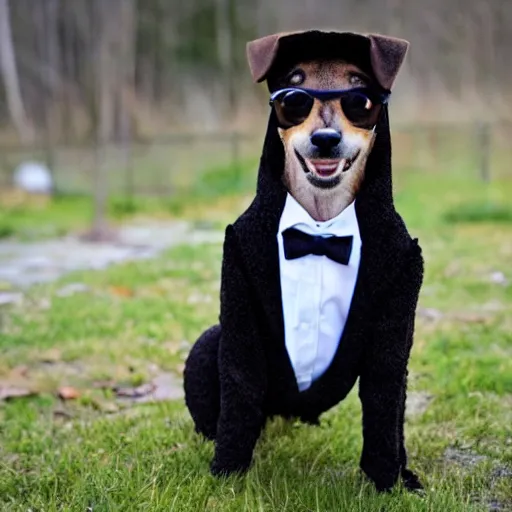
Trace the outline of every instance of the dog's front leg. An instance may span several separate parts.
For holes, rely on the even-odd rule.
[[[361,468],[375,484],[378,490],[382,491],[392,489],[401,474],[407,488],[413,490],[421,488],[418,478],[406,468],[407,461],[403,434],[407,376],[407,367],[413,342],[415,312],[423,274],[423,262],[419,245],[413,240],[407,259],[382,296],[375,299],[374,317],[368,319],[369,331],[368,341],[361,363],[359,391],[363,412],[363,449],[361,459]]]
[[[263,371],[262,362],[255,351],[247,352],[255,357],[249,358],[231,349],[230,344],[227,338],[230,334],[222,335],[219,356],[219,364],[221,399],[221,408],[217,428],[215,454],[211,467],[212,474],[220,476],[245,472],[251,465],[254,448],[265,422],[263,407],[265,389],[263,385]],[[250,367],[251,362],[255,365]]]
[[[215,453],[211,466],[212,474],[220,476],[227,476],[233,473],[243,473],[250,467],[255,446],[265,422],[265,418],[258,398],[254,396],[253,392],[230,379],[229,381],[221,383],[221,410],[217,430]]]
[[[400,434],[401,430],[400,419],[401,400],[405,381],[405,374],[394,370],[388,371],[384,368],[369,368],[365,363],[365,370],[361,373],[359,391],[363,412],[363,449],[360,464],[362,469],[373,482],[379,491],[390,490],[397,482],[400,472]]]
[[[363,433],[364,443],[361,461],[361,467],[374,482],[378,490],[382,491],[391,489],[395,484],[400,476],[406,489],[410,491],[416,491],[424,489],[417,475],[407,468],[407,457],[404,439],[404,417],[407,373],[398,372],[394,377],[376,372],[373,378],[367,375],[361,376],[360,385],[360,394],[363,410]]]
[[[228,227],[225,238],[221,285],[221,313],[220,318],[222,329],[219,345],[218,362],[220,386],[220,413],[217,425],[215,441],[215,455],[211,465],[211,472],[216,475],[226,475],[247,470],[251,464],[253,451],[265,422],[264,405],[266,390],[266,365],[257,322],[254,315],[256,308],[253,302],[254,295],[248,283],[241,260],[236,237],[232,229]]]

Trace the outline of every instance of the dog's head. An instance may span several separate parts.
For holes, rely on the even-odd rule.
[[[321,190],[328,190],[340,186],[352,186],[361,181],[366,160],[371,150],[374,139],[374,129],[385,97],[380,93],[374,79],[356,65],[342,60],[319,60],[297,63],[279,82],[280,88],[271,96],[279,124],[279,133],[284,145],[286,157],[285,168],[285,181],[292,190],[302,189],[308,185]]]
[[[251,70],[256,81],[267,80],[271,94],[271,103],[276,115],[278,131],[285,149],[284,180],[289,191],[305,207],[311,203],[328,202],[335,203],[340,211],[353,200],[364,177],[364,169],[375,139],[375,127],[389,95],[389,91],[407,50],[407,42],[392,38],[343,33],[329,33],[313,31],[298,34],[269,36],[248,44],[248,53]],[[326,208],[333,214],[332,208]]]

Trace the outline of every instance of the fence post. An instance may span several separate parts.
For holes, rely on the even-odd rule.
[[[481,179],[486,183],[491,182],[491,173],[490,164],[492,144],[491,127],[489,123],[481,120],[477,125],[477,147],[480,154],[478,159],[479,163],[479,170]]]
[[[56,162],[55,149],[53,144],[51,140],[47,139],[45,146],[44,158],[46,167],[49,171],[51,177],[53,190],[53,194],[57,194],[63,191],[59,185],[56,170]]]

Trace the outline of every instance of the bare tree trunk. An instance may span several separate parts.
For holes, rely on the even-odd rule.
[[[108,181],[106,160],[107,156],[107,146],[112,133],[112,129],[114,122],[114,104],[112,75],[115,70],[115,63],[112,54],[112,35],[111,31],[112,17],[109,11],[112,7],[116,8],[116,0],[110,0],[108,5],[103,4],[103,0],[96,0],[95,21],[101,27],[98,36],[98,51],[96,57],[97,64],[96,77],[97,97],[96,156],[94,182],[94,217],[91,238],[100,241],[108,237],[108,229],[106,220],[108,193],[107,189]]]
[[[215,21],[216,29],[216,35],[217,53],[220,65],[222,70],[226,70],[230,67],[232,49],[231,46],[231,34],[230,11],[230,0],[216,0],[215,5],[215,9],[216,17]]]
[[[58,79],[61,84],[63,83],[61,73],[61,57],[58,36],[58,23],[59,9],[60,5],[59,0],[45,0],[46,31],[46,43],[45,48],[48,68]],[[49,92],[49,105],[47,109],[45,122],[47,130],[50,131],[52,136],[56,132],[60,131],[58,124],[59,118],[56,114],[61,95],[61,90],[56,91],[53,87]]]
[[[0,68],[3,78],[5,88],[8,107],[12,121],[23,143],[29,143],[33,141],[34,137],[34,131],[27,118],[21,93],[14,49],[11,30],[9,5],[8,0],[0,0]]]
[[[135,63],[136,41],[136,27],[137,5],[134,0],[125,0],[122,6],[122,12],[121,25],[124,30],[119,32],[120,43],[121,63],[121,70],[119,78],[122,93],[119,97],[119,134],[122,146],[122,159],[125,170],[125,189],[127,196],[130,201],[133,199],[134,191],[134,183],[133,168],[131,159],[132,143],[132,117],[130,114],[130,102],[135,93]]]
[[[95,60],[97,64],[96,77],[97,124],[96,129],[96,161],[94,179],[94,220],[89,239],[101,241],[113,236],[106,219],[108,195],[108,173],[107,152],[108,146],[117,139],[117,128],[121,128],[121,138],[129,142],[129,122],[127,102],[129,98],[128,87],[132,86],[134,74],[133,67],[133,48],[135,33],[135,3],[131,0],[111,0],[107,3],[103,0],[95,0],[95,25],[100,27]]]
[[[222,107],[223,111],[227,107],[230,116],[232,112],[231,108],[232,68],[232,28],[230,12],[230,0],[215,0],[215,32],[217,51],[217,56],[221,73],[225,78],[225,90],[228,94],[223,98]]]
[[[75,62],[73,54],[73,37],[75,30],[74,24],[72,23],[71,6],[69,3],[64,3],[61,7],[63,16],[65,20],[63,33],[62,58],[62,71],[64,79],[74,84],[74,70]],[[60,123],[62,127],[64,141],[69,142],[73,135],[74,130],[72,110],[73,106],[73,97],[71,93],[71,87],[66,87],[62,101],[61,119]]]

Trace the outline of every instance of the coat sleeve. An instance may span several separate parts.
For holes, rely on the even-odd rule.
[[[236,234],[232,226],[228,226],[225,238],[221,282],[221,308],[220,319],[222,331],[219,350],[219,369],[221,400],[221,406],[217,429],[215,454],[211,467],[212,473],[219,475],[245,471],[251,464],[253,451],[265,421],[263,409],[266,386],[266,364],[262,344],[259,338],[256,317],[257,300],[246,276],[240,255]]]
[[[415,312],[423,274],[423,262],[419,245],[414,241],[412,250],[404,269],[379,303],[379,309],[373,320],[371,338],[362,362],[359,387],[359,391],[363,412],[363,448],[360,464],[362,469],[375,484],[378,490],[387,490],[393,487],[396,483],[404,462],[403,443],[403,406],[405,399],[408,361],[412,344]]]

